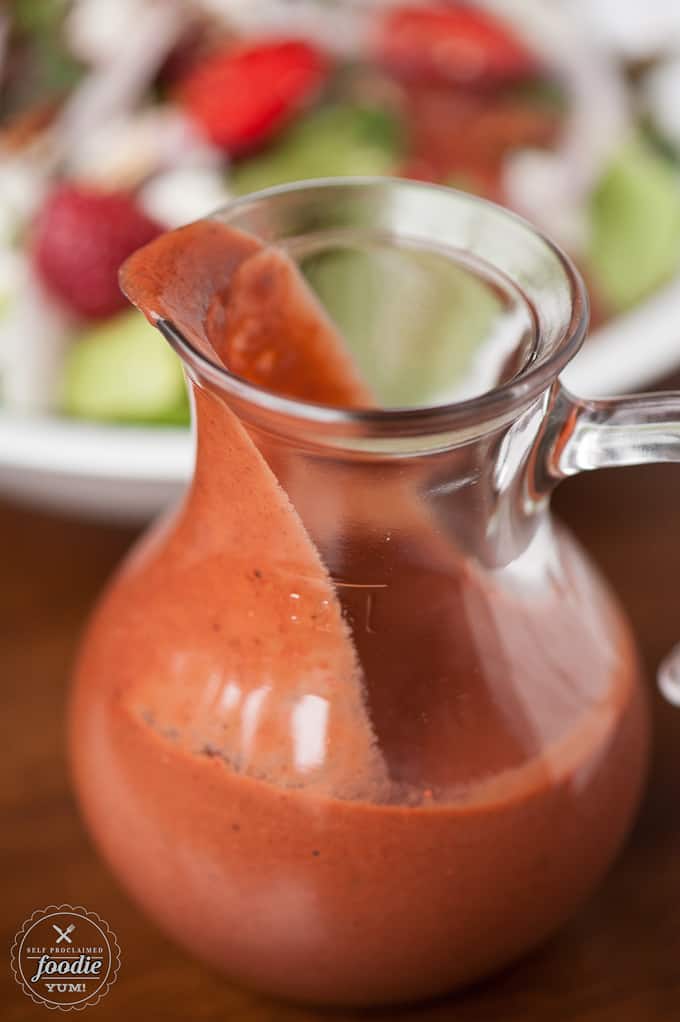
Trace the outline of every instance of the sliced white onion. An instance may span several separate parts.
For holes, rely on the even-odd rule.
[[[18,250],[6,247],[0,249],[0,319],[2,315],[6,299],[14,294],[23,279],[25,258]]]
[[[666,53],[676,51],[680,48],[680,7],[677,0],[561,0],[572,20],[583,25],[588,33],[616,55],[628,60],[644,60]]]
[[[678,366],[678,323],[680,319],[680,277],[676,277],[657,291],[650,297],[627,312],[612,319],[593,333],[590,339],[562,374],[563,381],[578,394],[587,397],[601,397],[637,390],[656,381]]]
[[[674,59],[665,61],[653,67],[645,74],[641,87],[642,100],[660,133],[674,145],[680,149],[680,56]]]
[[[508,157],[506,168],[506,190],[510,204],[549,233],[568,245],[578,244],[584,229],[584,209],[588,196],[617,150],[633,129],[633,118],[624,78],[614,57],[590,38],[583,29],[583,23],[569,17],[565,9],[539,0],[516,0],[509,6],[505,0],[483,0],[483,6],[510,23],[562,82],[566,91],[568,108],[562,138],[557,148],[550,152],[515,153]]]
[[[187,8],[177,0],[150,0],[140,6],[139,14],[129,27],[125,42],[107,62],[95,68],[69,98],[53,126],[52,133],[56,159],[60,159],[81,145],[88,135],[106,123],[132,110],[142,97],[159,68],[179,38],[190,16]]]
[[[30,152],[22,151],[0,160],[0,246],[12,246],[17,234],[32,217],[42,201],[48,185],[48,173],[38,157]]]
[[[135,188],[143,181],[160,170],[179,166],[191,166],[215,169],[223,164],[223,155],[201,136],[189,118],[176,108],[168,106],[157,106],[127,115],[120,115],[92,131],[70,155],[66,165],[69,174],[102,187],[121,188]]]
[[[355,56],[361,48],[367,32],[381,7],[394,6],[397,0],[374,0],[368,3],[364,0],[328,0],[324,4],[318,0],[269,0],[265,3],[258,3],[253,0],[200,0],[200,5],[209,13],[223,19],[240,33],[247,35],[266,33],[306,37],[313,39],[330,52],[349,57]]]
[[[179,167],[157,175],[151,179],[140,191],[139,200],[142,206],[149,215],[169,227],[176,227],[210,214],[228,202],[231,197],[222,172],[206,167]]]
[[[145,14],[145,9],[148,5],[148,0],[77,0],[74,1],[65,19],[63,29],[68,46],[74,55],[86,63],[94,65],[106,64],[118,58],[128,44],[132,28]]]
[[[53,408],[58,398],[58,389],[64,355],[73,327],[65,313],[43,291],[24,260],[9,306],[0,319],[0,386],[3,402],[17,410],[32,411],[47,411]]]

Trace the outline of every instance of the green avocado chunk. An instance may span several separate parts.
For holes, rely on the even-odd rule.
[[[87,330],[75,340],[67,355],[62,384],[62,409],[67,415],[94,420],[128,423],[186,424],[189,420],[189,403],[181,363],[159,332],[137,311],[129,310],[102,324]]]
[[[680,265],[680,177],[669,161],[641,140],[628,144],[607,170],[592,196],[590,209],[591,231],[588,259],[594,285],[614,311],[620,311],[635,304],[673,275]]]
[[[280,141],[263,153],[235,163],[232,169],[230,184],[235,194],[244,194],[274,185],[303,179],[339,176],[381,175],[393,172],[401,148],[397,119],[385,109],[375,107],[339,104],[322,108],[308,115],[289,129]]]

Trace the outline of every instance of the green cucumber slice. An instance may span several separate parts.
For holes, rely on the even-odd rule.
[[[94,420],[129,423],[186,424],[189,420],[188,399],[181,362],[158,331],[149,324],[139,312],[130,309],[80,335],[68,352],[64,369],[61,408],[67,415]]]
[[[616,311],[621,311],[641,300],[675,273],[680,266],[680,178],[670,162],[639,139],[626,146],[606,172],[592,196],[590,209],[591,227],[588,260],[593,282],[606,302]]]
[[[382,175],[392,172],[396,166],[401,148],[397,118],[382,108],[341,104],[319,109],[292,126],[279,142],[264,153],[236,163],[232,169],[230,184],[235,194],[244,194],[279,184],[303,179],[336,176]]]

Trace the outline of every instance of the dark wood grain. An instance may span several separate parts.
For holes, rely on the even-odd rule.
[[[329,1016],[278,1004],[232,987],[169,944],[126,899],[94,853],[80,823],[70,790],[64,753],[64,708],[70,667],[79,632],[96,593],[133,537],[132,530],[62,519],[0,503],[0,666],[3,694],[0,787],[2,871],[1,947],[8,948],[19,925],[34,909],[52,903],[83,904],[104,916],[118,935],[124,958],[119,980],[95,1011],[97,1019],[227,1020],[300,1022]],[[650,676],[656,727],[654,762],[646,801],[631,841],[602,888],[573,922],[542,950],[496,978],[458,997],[402,1011],[332,1014],[337,1021],[376,1018],[468,1022],[673,1022],[680,1017],[680,714],[657,697],[653,681],[656,664],[680,635],[680,467],[661,466],[586,475],[563,485],[555,501],[560,512],[600,564],[629,610]],[[12,981],[7,950],[1,970],[0,1011],[6,1022],[49,1017],[46,1010],[32,1004]]]

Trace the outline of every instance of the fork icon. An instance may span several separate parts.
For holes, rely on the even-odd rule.
[[[53,929],[59,934],[55,944],[59,944],[63,940],[70,944],[73,943],[69,935],[75,928],[75,924],[71,923],[64,931],[57,924],[52,924]]]

